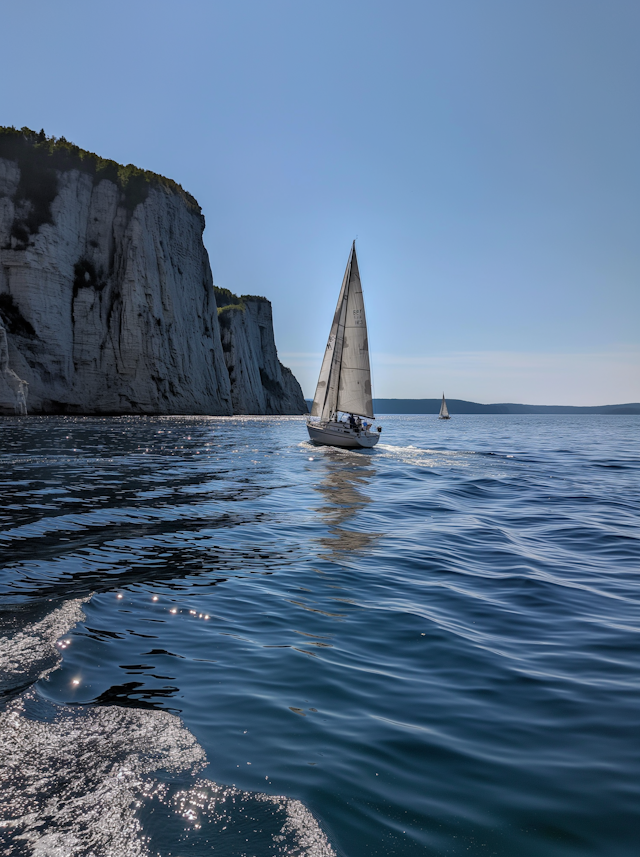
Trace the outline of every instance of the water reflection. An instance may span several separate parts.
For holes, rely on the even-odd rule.
[[[151,688],[143,682],[131,681],[118,685],[112,686],[94,698],[91,703],[99,705],[116,705],[128,707],[151,709],[160,708],[179,713],[181,709],[169,707],[165,702],[179,694],[179,688],[175,686],[167,686],[159,688]]]
[[[328,526],[330,536],[319,537],[317,541],[327,552],[323,555],[332,560],[337,560],[345,553],[365,550],[381,537],[381,532],[366,531],[366,522],[359,521],[356,529],[355,519],[358,514],[364,512],[372,501],[370,494],[370,484],[377,471],[375,459],[371,455],[335,453],[328,452],[324,460],[326,471],[324,478],[315,488],[323,497],[324,502],[317,510]]]

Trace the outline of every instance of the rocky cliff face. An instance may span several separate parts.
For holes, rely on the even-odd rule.
[[[14,159],[0,145],[0,412],[13,413],[22,409],[25,398],[30,413],[61,413],[232,414],[234,402],[256,404],[251,413],[303,413],[295,394],[300,389],[292,375],[279,371],[267,301],[257,331],[247,325],[234,336],[233,348],[243,353],[245,375],[230,373],[221,338],[211,269],[202,240],[204,220],[195,200],[171,182],[137,171],[134,182],[126,186],[109,162],[96,161],[85,169],[84,162],[53,160],[53,168],[31,140],[12,140]],[[273,391],[261,397],[252,383],[262,370]]]
[[[264,298],[244,296],[240,299],[230,294],[231,304],[220,309],[219,316],[223,352],[230,379],[233,411],[238,414],[289,414],[304,413],[308,410],[300,386],[291,372],[279,362],[274,339],[271,303]]]

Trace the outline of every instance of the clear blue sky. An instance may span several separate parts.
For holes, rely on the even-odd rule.
[[[311,394],[351,241],[356,235],[370,326],[375,388],[377,396],[463,398],[486,402],[594,404],[640,400],[640,2],[636,0],[386,0],[229,0],[38,2],[2,4],[0,124],[40,128],[100,154],[171,176],[197,197],[208,219],[205,237],[216,283],[237,292],[265,294],[273,302],[278,350]]]

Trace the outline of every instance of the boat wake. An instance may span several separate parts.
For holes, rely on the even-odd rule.
[[[435,468],[443,466],[447,467],[466,468],[470,463],[470,456],[476,455],[475,451],[466,451],[422,448],[413,446],[397,446],[380,443],[378,447],[378,455],[389,457],[407,464],[423,467]]]
[[[209,853],[214,846],[217,854],[238,855],[259,849],[261,854],[333,857],[335,853],[313,815],[300,801],[223,786],[199,776],[208,763],[203,749],[178,717],[165,711],[113,706],[65,706],[49,702],[31,682],[48,674],[61,663],[65,635],[82,617],[82,599],[75,599],[52,611],[49,615],[0,638],[0,690],[6,702],[0,717],[0,737],[4,762],[0,776],[0,852],[4,855],[31,855],[51,857],[100,854],[106,857],[148,857],[188,847],[190,854]]]

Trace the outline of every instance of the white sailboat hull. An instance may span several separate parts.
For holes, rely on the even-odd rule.
[[[380,437],[380,433],[376,431],[354,430],[344,423],[331,421],[314,423],[308,422],[307,427],[310,439],[313,443],[345,448],[371,448],[376,445]]]

